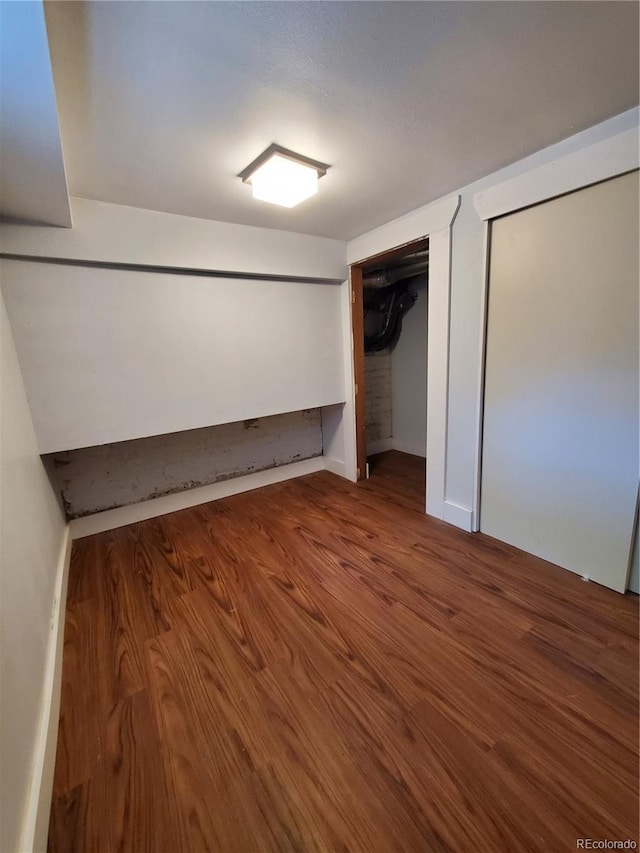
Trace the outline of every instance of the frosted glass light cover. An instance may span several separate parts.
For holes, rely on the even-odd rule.
[[[317,192],[318,174],[314,168],[291,160],[278,154],[274,154],[271,158],[257,169],[250,178],[254,198],[289,208],[293,207]]]

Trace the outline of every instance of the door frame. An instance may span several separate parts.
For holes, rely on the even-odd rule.
[[[488,305],[488,287],[491,245],[491,224],[494,219],[640,168],[640,152],[638,146],[638,128],[634,127],[606,140],[587,147],[476,193],[473,200],[476,211],[483,224],[483,288],[481,298],[482,309],[477,406],[475,420],[475,430],[477,439],[474,469],[474,505],[472,517],[472,531],[480,530],[482,461],[482,437],[484,410],[484,386]]]
[[[451,283],[451,228],[460,204],[460,195],[453,195],[418,210],[351,241],[346,248],[350,274],[350,292],[353,395],[354,467],[360,469],[359,480],[366,476],[366,447],[364,439],[364,348],[362,318],[362,264],[374,258],[405,254],[416,241],[429,239],[429,258],[427,396],[426,481],[425,509],[427,514],[442,519],[445,514],[446,462],[448,391],[450,289]]]
[[[356,441],[356,480],[362,480],[367,478],[366,415],[366,386],[364,340],[363,273],[365,267],[372,263],[384,263],[427,248],[429,244],[428,238],[421,238],[375,255],[349,267],[349,274],[352,309],[351,313],[352,327],[354,373],[354,402]]]
[[[354,264],[349,267],[349,276],[350,288],[353,373],[353,394],[356,461],[356,481],[366,480],[367,473],[366,432],[365,428],[366,416],[365,358],[364,343],[363,275],[362,265]]]

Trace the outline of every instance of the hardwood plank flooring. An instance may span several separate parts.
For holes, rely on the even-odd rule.
[[[267,853],[271,851],[457,851],[571,851],[579,838],[638,841],[638,597],[621,596],[485,536],[467,534],[423,515],[424,465],[419,459],[391,451],[373,460],[371,480],[353,485],[325,471],[74,542],[66,614],[62,701],[49,838],[49,851],[159,853]]]

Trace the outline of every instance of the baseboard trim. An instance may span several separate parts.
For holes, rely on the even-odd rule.
[[[62,662],[67,589],[72,541],[70,524],[65,529],[58,560],[45,674],[41,704],[41,713],[34,755],[30,790],[21,835],[20,850],[38,853],[46,852],[57,743],[61,696]]]
[[[443,520],[449,523],[468,532],[474,532],[474,514],[472,510],[449,501],[444,501],[444,511]]]
[[[113,529],[233,495],[252,490],[325,469],[325,457],[320,456],[304,460],[173,494],[75,519],[70,522],[72,538],[76,539]]]
[[[423,445],[419,442],[408,440],[399,439],[394,437],[392,440],[392,449],[408,454],[426,458],[426,445]]]
[[[367,442],[367,456],[369,456],[384,452],[393,449],[392,438],[387,438],[371,442]]]
[[[344,462],[327,457],[323,457],[325,470],[326,470],[343,478],[350,479],[347,475],[346,470],[346,466]]]

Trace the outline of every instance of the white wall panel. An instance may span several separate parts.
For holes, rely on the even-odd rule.
[[[402,333],[391,355],[392,371],[392,412],[393,424],[392,429],[394,449],[422,456],[426,455],[427,389],[427,277],[423,276],[411,284],[410,291],[417,293],[418,299],[403,319]]]
[[[41,453],[90,446],[334,404],[345,401],[339,286],[335,285],[244,280],[100,269],[4,260],[1,267],[3,288]]]
[[[37,766],[41,716],[51,697],[45,694],[48,648],[51,641],[52,615],[56,606],[56,566],[59,552],[65,540],[65,524],[62,513],[40,460],[10,327],[0,298],[0,392],[0,490],[2,559],[0,565],[0,667],[2,674],[0,697],[2,773],[0,784],[2,819],[0,823],[0,851],[33,850],[27,845],[25,832],[32,831],[30,808],[39,779],[32,776]]]
[[[346,244],[338,240],[278,230],[196,218],[71,197],[72,229],[0,223],[0,244],[3,252],[22,256],[195,269],[260,275],[343,280],[346,274]]]
[[[0,2],[0,146],[2,153],[2,169],[0,173],[0,215],[68,228],[72,224],[56,101],[43,4],[43,2]]]

